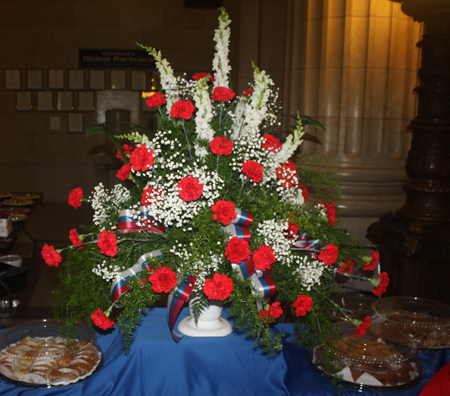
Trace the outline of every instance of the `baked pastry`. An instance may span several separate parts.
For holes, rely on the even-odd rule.
[[[100,361],[100,353],[93,344],[85,341],[76,341],[75,345],[71,341],[70,345],[64,338],[60,337],[38,338],[26,337],[20,341],[11,345],[0,352],[0,373],[11,379],[26,383],[58,385],[75,382],[94,372]]]

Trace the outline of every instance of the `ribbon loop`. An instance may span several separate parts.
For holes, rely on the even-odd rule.
[[[316,239],[317,240],[309,240],[309,236],[305,233],[302,233],[297,239],[294,243],[294,246],[299,249],[304,250],[312,257],[315,259],[318,259],[318,255],[321,249],[320,240]]]

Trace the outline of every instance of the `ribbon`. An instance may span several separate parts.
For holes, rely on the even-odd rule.
[[[128,209],[119,211],[119,221],[117,226],[118,232],[123,233],[138,232],[142,230],[146,230],[152,233],[165,233],[165,227],[159,224],[147,213],[145,206],[141,206],[139,209],[139,213],[136,217],[136,211]],[[138,221],[141,223],[145,223],[145,225],[137,225]]]
[[[196,280],[196,276],[190,275],[187,281],[183,281],[169,294],[167,306],[167,319],[172,336],[175,342],[179,342],[183,336],[182,334],[175,331],[174,329],[177,318],[181,309],[185,302],[187,302],[191,293],[194,288]]]
[[[159,250],[154,251],[150,252],[143,255],[138,259],[138,263],[117,275],[112,284],[110,289],[111,297],[113,303],[123,294],[129,290],[126,284],[130,278],[135,276],[140,273],[144,271],[149,272],[153,267],[145,261],[151,257],[157,257],[163,260],[165,255]]]
[[[317,240],[309,240],[309,238],[307,234],[306,233],[302,233],[297,239],[294,243],[294,246],[298,248],[299,249],[304,250],[312,257],[317,260],[318,259],[318,255],[321,249],[320,240],[316,239]]]

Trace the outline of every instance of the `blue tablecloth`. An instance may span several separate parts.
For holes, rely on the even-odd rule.
[[[82,382],[61,388],[45,388],[33,389],[15,386],[0,380],[0,395],[54,395],[154,395],[160,396],[173,395],[194,396],[297,395],[334,395],[335,390],[329,381],[309,365],[306,350],[296,347],[286,340],[281,354],[273,359],[268,359],[257,350],[252,349],[253,341],[245,339],[243,335],[234,332],[227,337],[213,338],[203,338],[185,337],[177,344],[173,341],[167,325],[165,308],[157,308],[148,311],[143,323],[137,330],[130,356],[124,356],[118,330],[114,329],[108,333],[98,335],[98,342],[104,354],[104,363],[102,368],[91,377]],[[415,386],[400,391],[382,392],[364,392],[369,395],[386,395],[407,396],[418,395],[425,384],[433,375],[450,360],[450,353],[446,350],[429,353],[421,353],[420,358],[424,373],[421,382]],[[275,328],[290,334],[294,328],[292,324],[281,324]],[[362,394],[355,389],[347,389],[341,394],[346,396]],[[187,316],[188,312],[184,309],[179,318]]]

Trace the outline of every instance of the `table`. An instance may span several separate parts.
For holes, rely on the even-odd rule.
[[[135,333],[135,339],[129,356],[123,355],[118,329],[98,334],[98,342],[104,354],[105,360],[102,368],[91,377],[82,382],[61,388],[47,388],[33,389],[15,386],[0,380],[0,395],[46,395],[152,395],[165,396],[169,395],[204,396],[290,395],[299,396],[334,395],[335,391],[330,382],[309,365],[305,350],[294,346],[289,341],[285,341],[283,351],[277,358],[268,359],[260,354],[259,350],[252,349],[253,341],[235,332],[224,338],[200,338],[184,337],[177,345],[172,339],[166,320],[166,309],[156,308],[149,311],[142,324]],[[391,392],[364,392],[368,395],[399,396],[417,395],[430,377],[450,360],[450,353],[446,350],[429,353],[421,353],[420,357],[424,370],[424,377],[418,385],[401,391]],[[293,324],[279,324],[274,331],[292,332]],[[354,396],[362,394],[354,389],[343,391],[344,396]],[[180,318],[188,315],[187,308],[183,308]]]

